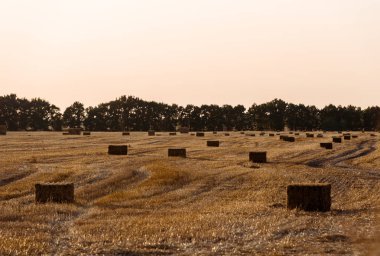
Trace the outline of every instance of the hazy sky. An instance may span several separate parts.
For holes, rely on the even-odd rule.
[[[87,106],[109,101],[123,95],[132,95],[148,100],[182,104],[243,104],[249,107],[253,102],[262,103],[278,97],[291,102],[323,106],[330,103],[346,105],[351,104],[359,106],[380,105],[380,0],[194,0],[103,0],[55,0],[0,0],[0,95],[15,93],[20,97],[41,97],[63,108],[78,100]]]

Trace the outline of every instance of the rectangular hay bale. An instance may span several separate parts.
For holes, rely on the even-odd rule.
[[[287,209],[294,209],[296,208],[307,211],[320,211],[324,212],[326,211],[330,211],[331,205],[331,184],[323,183],[318,183],[314,184],[293,184],[287,186]]]
[[[205,135],[205,133],[203,132],[196,132],[196,136],[199,137],[204,137]]]
[[[155,136],[155,131],[153,130],[149,130],[148,132],[148,136]]]
[[[338,137],[333,137],[333,142],[336,143],[342,143],[342,138]]]
[[[67,131],[69,134],[70,135],[81,135],[82,128],[68,128]]]
[[[320,147],[322,147],[326,149],[332,149],[333,147],[333,143],[329,142],[325,143],[320,143]]]
[[[74,201],[74,184],[72,183],[48,183],[44,184],[38,183],[36,184],[35,185],[35,199],[36,203],[45,203],[49,202],[60,203],[73,203]]]
[[[260,152],[256,151],[254,152],[249,152],[249,160],[255,163],[266,163],[267,161],[267,152],[265,151]]]
[[[7,133],[7,126],[2,124],[1,126],[0,124],[0,135],[6,135]]]
[[[190,130],[189,127],[179,127],[178,130],[181,134],[184,134],[189,133]]]
[[[285,136],[283,139],[284,141],[291,142],[295,142],[295,137]]]
[[[184,148],[172,148],[168,149],[168,156],[171,157],[182,157],[186,158],[186,149]]]
[[[210,147],[219,147],[220,143],[219,141],[207,141],[207,146]]]
[[[111,155],[127,155],[128,153],[128,146],[126,145],[109,145],[108,148],[108,154]]]

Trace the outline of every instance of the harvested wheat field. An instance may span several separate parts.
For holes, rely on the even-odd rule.
[[[233,132],[228,136],[206,132],[204,137],[156,132],[156,136],[150,136],[145,132],[131,132],[129,137],[118,133],[102,133],[92,132],[89,137],[71,135],[65,136],[57,132],[10,132],[0,138],[0,255],[189,255],[375,255],[378,206],[380,195],[380,162],[379,137],[357,132],[358,138],[335,143],[332,150],[319,147],[321,142],[331,142],[336,133],[325,133],[323,138],[316,137],[308,138],[302,132],[292,143],[267,135],[255,137]],[[331,183],[331,212],[309,212],[287,209],[287,185],[300,183]],[[35,203],[35,183],[75,183],[75,202],[70,204],[48,203]],[[248,160],[250,151],[267,151],[267,163],[253,163]],[[108,145],[128,145],[128,155],[108,155]],[[186,157],[168,157],[168,148],[186,148]],[[207,147],[207,140],[220,140],[220,147]]]

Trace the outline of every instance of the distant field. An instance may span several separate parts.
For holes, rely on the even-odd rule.
[[[334,145],[334,150],[325,150],[319,146],[319,142],[330,142],[335,133],[326,133],[324,138],[306,138],[305,132],[296,137],[295,143],[281,141],[279,137],[259,136],[253,137],[233,131],[226,137],[221,131],[217,134],[207,133],[202,137],[180,134],[170,137],[168,133],[160,133],[156,136],[132,132],[130,136],[123,136],[119,133],[93,133],[89,136],[64,136],[60,133],[50,132],[8,132],[7,136],[0,136],[0,255],[36,255],[40,254],[55,255],[284,255],[371,255],[376,240],[377,218],[380,195],[380,157],[379,142],[380,134],[374,138],[368,133],[355,133],[360,137]],[[289,183],[309,183],[324,182],[332,184],[332,211],[325,213],[317,213],[286,209],[286,187]],[[34,184],[38,182],[63,182],[75,183],[75,204],[34,204]],[[255,164],[248,161],[249,151],[267,151],[269,163]],[[127,156],[107,155],[107,149],[109,144],[125,144],[129,146]],[[167,150],[171,147],[183,147],[187,149],[187,158],[167,157]],[[220,147],[206,147],[206,141],[212,139],[221,141]]]

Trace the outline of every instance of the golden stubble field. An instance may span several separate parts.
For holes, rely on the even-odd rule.
[[[0,136],[0,255],[346,255],[377,255],[375,251],[378,226],[377,218],[380,194],[380,152],[378,148],[380,136],[372,137],[367,133],[357,133],[359,138],[334,145],[334,150],[321,149],[318,142],[329,142],[334,133],[326,133],[324,138],[307,138],[302,132],[295,143],[281,141],[278,137],[260,136],[253,137],[235,133],[230,135],[206,133],[204,138],[183,134],[173,136],[163,133],[153,137],[143,133],[133,133],[129,136],[123,136],[119,133],[93,133],[89,136],[64,136],[60,133],[50,132],[10,132],[5,136]],[[290,183],[304,183],[327,182],[332,184],[332,211],[325,213],[317,213],[286,209],[286,186]],[[74,182],[76,204],[34,204],[34,184],[38,182]],[[268,164],[253,164],[248,161],[248,151],[268,151]],[[111,156],[106,153],[109,144],[125,144],[129,146],[128,156]],[[166,150],[171,147],[183,147],[187,149],[187,158],[169,158]],[[206,140],[215,139],[222,141],[219,148],[206,147]]]

